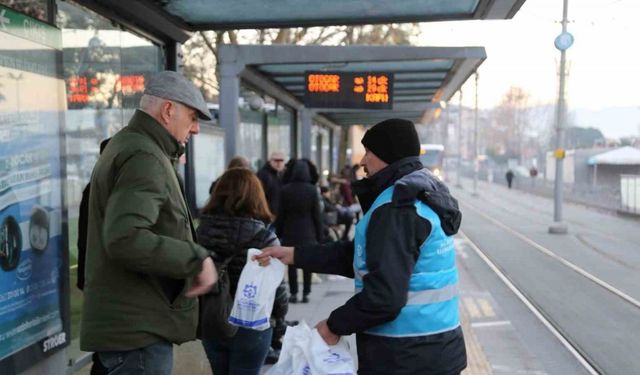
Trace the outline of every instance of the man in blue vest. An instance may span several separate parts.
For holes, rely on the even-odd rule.
[[[466,366],[466,353],[459,318],[458,275],[452,236],[459,228],[461,217],[457,202],[442,183],[425,169],[419,160],[420,142],[413,122],[401,119],[389,119],[377,124],[366,132],[362,140],[366,152],[360,163],[368,177],[355,183],[353,187],[361,203],[364,215],[357,225],[354,241],[298,247],[269,247],[257,259],[265,265],[270,256],[313,272],[337,274],[355,278],[355,295],[331,313],[328,319],[317,324],[316,328],[328,344],[335,344],[341,336],[356,333],[359,368],[358,373],[362,375],[458,375]]]

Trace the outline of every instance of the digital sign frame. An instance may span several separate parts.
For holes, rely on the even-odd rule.
[[[393,95],[392,97],[394,79],[393,73],[385,72],[338,72],[316,71],[305,71],[305,80],[304,103],[307,108],[337,108],[360,109],[392,109]]]

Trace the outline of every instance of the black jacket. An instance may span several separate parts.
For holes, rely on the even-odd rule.
[[[369,272],[363,279],[364,289],[331,313],[327,323],[332,332],[341,335],[357,334],[359,365],[359,374],[456,374],[466,367],[466,357],[462,330],[458,329],[440,334],[419,337],[395,338],[369,335],[362,332],[370,328],[395,319],[406,302],[409,280],[419,253],[419,248],[431,232],[430,222],[417,215],[414,204],[416,198],[423,200],[440,216],[443,228],[449,236],[457,232],[461,217],[457,202],[450,194],[446,186],[424,169],[417,158],[404,158],[370,177],[353,184],[364,212],[368,211],[377,196],[388,187],[396,184],[391,204],[380,206],[371,217],[366,235],[367,243],[367,265]],[[327,245],[297,247],[295,253],[295,265],[314,272],[338,274],[353,278],[353,263],[354,249],[353,242],[337,242]]]
[[[278,238],[271,232],[266,229],[263,222],[249,218],[233,217],[222,214],[205,214],[200,217],[200,224],[197,229],[199,243],[211,252],[214,262],[222,262],[230,256],[234,256],[228,267],[231,294],[235,296],[238,282],[246,261],[248,248],[254,248],[261,249],[268,246],[279,246]],[[288,310],[288,292],[284,279],[277,289],[272,314],[272,320],[283,320]],[[272,325],[276,322],[272,321]]]
[[[262,184],[269,207],[274,216],[278,212],[280,200],[281,179],[276,170],[267,162],[262,168],[260,168],[256,174]]]
[[[284,185],[281,191],[280,205],[275,224],[277,234],[285,246],[293,246],[317,243],[322,239],[322,223],[319,191],[312,183],[307,162],[300,160],[294,160],[287,168],[286,177],[283,181]]]

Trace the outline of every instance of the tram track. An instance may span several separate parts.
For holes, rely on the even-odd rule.
[[[552,251],[541,245],[525,235],[494,218],[482,212],[474,206],[467,203],[463,202],[464,205],[472,210],[477,214],[488,220],[499,227],[507,231],[540,252],[552,258],[573,271],[586,278],[592,282],[637,308],[640,308],[640,301],[632,297],[603,280],[592,274],[568,260],[558,255]]]
[[[530,200],[523,200],[519,197],[512,196],[509,194],[503,194],[498,197],[491,195],[482,194],[482,198],[488,200],[491,204],[498,205],[516,205],[521,206],[529,212],[540,214],[543,217],[549,218],[553,216],[553,211],[551,208],[547,209],[541,208],[539,204],[535,204]],[[637,243],[627,240],[621,238],[605,231],[588,227],[583,222],[569,218],[565,218],[566,222],[574,227],[579,228],[581,233],[599,236],[608,240],[615,241],[626,245],[637,246]],[[518,190],[519,193],[528,195],[533,199],[543,199],[543,197],[527,191],[525,190]],[[526,216],[527,220],[534,221],[545,226],[549,224],[548,220],[532,219],[530,215]],[[586,209],[593,209],[581,204],[577,205]],[[523,217],[525,215],[519,215]]]
[[[599,271],[597,276],[577,264],[594,266],[593,261],[584,263],[581,258],[575,258],[575,250],[566,252],[564,247],[561,255],[551,250],[559,246],[574,246],[581,241],[567,241],[567,237],[553,237],[547,238],[530,225],[538,226],[538,215],[526,216],[527,204],[518,206],[514,203],[508,207],[492,204],[491,199],[482,202],[486,207],[482,210],[465,198],[459,201],[462,209],[468,213],[467,227],[462,235],[477,254],[502,281],[559,341],[589,374],[619,374],[636,373],[639,364],[628,357],[620,362],[620,353],[624,352],[628,354],[638,347],[639,341],[631,338],[626,344],[614,341],[616,337],[626,337],[638,327],[640,301],[619,288],[620,277],[611,277],[612,267],[622,268],[618,261],[609,264],[606,272]],[[565,282],[569,282],[570,287],[550,291]],[[599,324],[605,316],[610,321],[604,327]],[[588,338],[594,334],[599,336],[595,343]],[[509,212],[509,221],[504,221],[504,212]],[[515,221],[512,214],[516,214],[519,218]],[[604,255],[596,251],[592,254]]]
[[[492,261],[488,254],[484,253],[462,230],[458,233],[466,240],[468,244],[481,259],[516,296],[526,307],[552,334],[580,364],[589,374],[596,375],[605,374],[598,367],[594,360],[568,335],[564,332],[560,326],[550,317],[523,291],[519,288],[514,283],[501,268]]]

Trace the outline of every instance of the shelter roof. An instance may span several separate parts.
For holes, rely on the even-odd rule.
[[[601,164],[616,165],[640,165],[640,149],[634,147],[628,146],[619,148],[592,156],[588,160],[589,165]]]
[[[337,125],[371,124],[390,117],[404,117],[419,123],[425,111],[439,107],[441,101],[447,101],[487,57],[484,47],[418,47],[396,46],[304,46],[284,45],[254,46],[226,45],[219,48],[220,59],[222,63],[236,63],[245,68],[242,78],[248,81],[253,80],[256,86],[264,87],[266,82],[283,90],[297,103],[304,102],[306,71],[368,72],[382,71],[394,74],[394,83],[391,91],[392,109],[384,110],[319,108],[315,112],[322,114]]]
[[[526,0],[403,0],[399,1],[379,0],[282,0],[275,1],[263,0],[146,0],[124,1],[102,0],[75,0],[78,2],[118,21],[123,21],[143,35],[154,35],[163,40],[173,40],[183,43],[189,39],[191,31],[206,30],[250,29],[343,25],[382,24],[397,23],[460,20],[509,19],[517,13]]]
[[[498,19],[512,18],[526,0],[404,0],[400,1],[378,0],[281,0],[277,1],[253,0],[153,0],[153,2],[185,25],[189,30],[211,30],[284,27],[303,27],[333,25],[390,23],[459,20]]]

